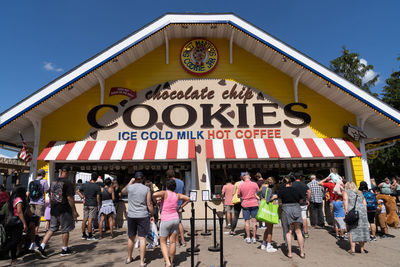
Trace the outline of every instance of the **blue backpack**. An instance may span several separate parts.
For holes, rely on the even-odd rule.
[[[375,194],[369,191],[363,193],[365,199],[367,203],[367,210],[374,211],[372,210],[377,210],[377,206],[378,206],[377,200]]]

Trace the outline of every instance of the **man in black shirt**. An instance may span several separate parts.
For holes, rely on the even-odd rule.
[[[97,177],[98,177],[97,173],[92,173],[90,182],[84,184],[77,190],[77,194],[83,199],[84,205],[83,211],[84,211],[83,219],[82,224],[82,239],[89,240],[96,240],[92,233],[92,226],[93,220],[96,220],[98,215],[97,215],[100,205],[100,188],[98,184],[96,184]],[[85,230],[86,226],[86,222],[88,222],[88,234],[87,236]]]
[[[292,184],[292,187],[296,189],[301,195],[301,200],[300,204],[302,211],[302,215],[304,231],[304,235],[307,239],[309,237],[308,230],[307,215],[307,211],[309,203],[310,203],[311,191],[305,183],[301,181],[301,176],[299,175],[295,175],[295,180]]]
[[[61,171],[59,178],[51,182],[50,193],[51,217],[50,228],[44,237],[39,249],[34,252],[42,258],[47,258],[45,251],[46,244],[54,233],[58,230],[61,224],[62,242],[62,247],[61,256],[65,256],[73,254],[73,253],[68,246],[69,236],[69,232],[74,229],[76,220],[79,215],[76,210],[74,198],[74,191],[73,184],[69,180],[70,166],[64,166]]]

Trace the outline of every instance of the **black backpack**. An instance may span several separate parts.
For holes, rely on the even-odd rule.
[[[40,180],[33,180],[35,181],[31,181],[29,185],[29,197],[34,201],[36,201],[43,197],[43,188],[40,182]]]

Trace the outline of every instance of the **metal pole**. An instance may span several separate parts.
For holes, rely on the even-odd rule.
[[[195,239],[195,213],[194,204],[195,203],[191,202],[191,209],[192,217],[190,218],[191,230],[191,247],[186,249],[187,252],[191,253],[191,256],[193,259],[194,262],[194,254],[195,252],[199,252],[200,250],[197,246],[196,248]]]
[[[216,216],[217,214],[216,209],[213,209],[213,222],[214,230],[213,228],[214,240],[214,245],[208,248],[209,251],[216,252],[220,250],[220,248],[217,243],[216,238]]]
[[[208,236],[212,234],[208,231],[207,226],[208,219],[207,216],[207,210],[208,206],[207,201],[204,202],[205,206],[204,205],[205,213],[205,228],[204,232],[201,233],[201,235],[206,236]]]
[[[220,252],[220,266],[223,267],[224,265],[223,248],[223,213],[221,212],[218,213],[220,228],[220,246],[219,244]]]
[[[195,249],[194,234],[194,227],[195,229],[194,220],[194,204],[192,201],[191,205],[192,209],[192,215],[190,219],[191,229],[191,247],[190,251],[191,255],[191,267],[194,267],[194,253]]]

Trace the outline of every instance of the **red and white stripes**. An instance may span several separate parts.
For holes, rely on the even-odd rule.
[[[218,139],[206,140],[207,159],[263,159],[274,158],[278,159],[301,158],[340,158],[361,156],[361,154],[351,141],[346,141],[342,139],[320,138],[295,138],[293,139],[245,139],[223,140]]]
[[[42,152],[37,160],[52,161],[91,161],[124,160],[144,160],[195,159],[195,140],[158,140],[118,141],[109,141],[101,140],[99,141],[67,141],[50,142],[46,148]]]

